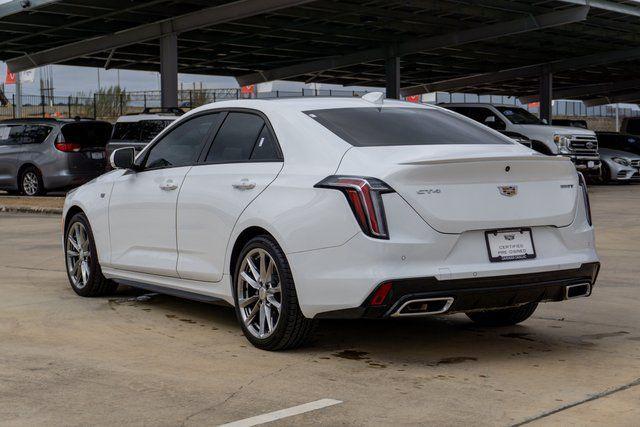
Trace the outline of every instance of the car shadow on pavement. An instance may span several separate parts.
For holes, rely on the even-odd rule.
[[[321,320],[313,341],[305,347],[288,352],[321,359],[334,358],[360,360],[373,368],[424,365],[433,366],[505,360],[540,355],[552,356],[559,360],[571,359],[587,349],[596,350],[599,342],[571,332],[561,320],[534,318],[520,325],[497,328],[479,327],[462,314],[416,318],[373,320]],[[227,305],[202,303],[122,286],[117,294],[108,298],[110,307],[116,310],[119,305],[132,306],[147,311],[161,311],[168,318],[191,324],[207,325],[214,329],[237,331],[239,344],[246,345],[233,309]]]

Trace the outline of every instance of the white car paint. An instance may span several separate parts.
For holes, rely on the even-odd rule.
[[[139,156],[144,156],[157,140],[196,113],[234,108],[253,109],[267,117],[279,141],[284,161],[277,163],[244,163],[200,165],[140,172],[114,170],[68,194],[64,206],[65,219],[71,209],[85,211],[91,225],[103,274],[110,279],[121,279],[221,298],[233,305],[231,256],[234,244],[244,230],[259,226],[273,236],[288,257],[303,315],[313,317],[324,312],[357,307],[385,280],[432,276],[442,280],[523,274],[578,268],[582,263],[597,262],[593,229],[587,222],[584,200],[573,165],[567,158],[543,156],[498,134],[505,144],[354,147],[306,115],[303,111],[346,107],[380,108],[362,99],[298,99],[229,101],[206,105],[186,114],[161,133]],[[339,191],[313,187],[320,181],[334,174],[372,176],[388,183],[396,192],[382,195],[390,234],[389,240],[371,238],[362,232],[346,200]],[[483,230],[507,227],[532,227],[538,257],[534,259],[497,263],[489,263]],[[386,100],[381,108],[417,108],[459,116],[439,107]],[[500,196],[498,186],[518,185],[519,197]],[[242,181],[256,185],[244,191],[233,187]],[[176,191],[163,191],[161,186],[176,185]],[[433,189],[429,195],[417,191]]]

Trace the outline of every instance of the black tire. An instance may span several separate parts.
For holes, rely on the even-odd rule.
[[[306,344],[312,337],[317,325],[317,320],[305,318],[300,309],[294,282],[289,265],[284,253],[278,244],[270,236],[262,235],[253,238],[244,246],[239,256],[235,267],[232,285],[232,291],[234,296],[236,315],[246,338],[256,347],[264,350],[275,351],[295,348]],[[241,310],[247,315],[244,310],[250,311],[259,307],[259,303],[269,305],[266,299],[262,302],[257,300],[254,305],[248,305],[244,308],[240,309],[239,294],[244,291],[238,289],[248,289],[246,281],[241,280],[239,275],[247,270],[241,270],[246,258],[257,251],[264,251],[268,254],[275,264],[279,286],[280,308],[278,318],[270,334],[264,338],[256,336],[256,331],[252,332],[244,320]],[[271,280],[264,285],[265,289],[271,285]],[[268,310],[275,310],[274,305]],[[256,299],[259,292],[255,291]]]
[[[65,263],[66,269],[69,282],[73,290],[79,295],[85,297],[95,297],[113,294],[117,289],[118,285],[103,276],[97,255],[94,239],[89,222],[84,213],[77,213],[66,223],[64,239]],[[78,257],[71,256],[69,251],[71,247],[75,253],[75,248],[69,240],[70,233],[75,232],[76,227],[84,229],[88,240],[86,247],[90,254],[86,257],[86,264],[88,268],[88,275],[86,283],[82,283],[83,278],[77,279],[72,276],[74,271],[74,261],[77,257],[79,262],[81,262]]]
[[[32,166],[29,166],[21,171],[18,183],[20,195],[22,195],[31,197],[45,195],[45,190],[42,175],[38,169]]]
[[[601,165],[600,176],[600,180],[602,184],[607,184],[611,183],[611,173],[609,168],[606,164],[606,163],[602,162]]]
[[[531,303],[516,307],[509,308],[466,313],[468,317],[476,323],[485,326],[511,326],[522,322],[529,318],[533,314],[537,307],[538,303]]]

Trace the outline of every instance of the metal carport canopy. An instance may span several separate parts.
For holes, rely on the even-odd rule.
[[[473,92],[532,96],[539,92],[538,72],[503,73],[504,71],[561,62],[565,65],[554,72],[554,89],[559,90],[608,82],[622,82],[635,79],[640,63],[639,55],[609,56],[610,61],[595,60],[591,63],[583,58],[607,57],[612,52],[636,52],[640,47],[640,4],[630,0],[559,0],[534,2],[521,0],[309,0],[305,1],[287,0],[136,0],[66,0],[60,1],[32,0],[28,2],[13,1],[0,6],[0,59],[7,61],[13,72],[51,63],[155,71],[160,69],[159,39],[169,34],[177,34],[179,72],[240,77],[239,81],[246,84],[277,78],[310,82],[385,87],[385,60],[391,56],[401,56],[401,87],[408,89],[437,87],[439,83],[474,77],[472,81],[450,89]],[[503,71],[502,79],[491,78],[497,71]],[[573,68],[570,61],[581,57]],[[589,7],[588,16],[579,16]]]

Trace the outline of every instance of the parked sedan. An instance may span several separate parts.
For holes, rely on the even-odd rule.
[[[602,179],[603,183],[608,183],[614,181],[627,182],[640,181],[640,156],[632,153],[604,148],[600,148],[600,154],[602,161]]]
[[[41,195],[50,190],[66,189],[86,183],[104,172],[106,162],[104,150],[111,132],[111,125],[107,122],[87,120],[25,119],[0,121],[0,189],[29,196]]]
[[[258,348],[274,350],[296,347],[308,340],[320,318],[386,318],[462,312],[481,325],[514,325],[530,317],[539,303],[589,296],[599,269],[586,187],[569,158],[541,155],[474,121],[439,107],[387,100],[377,92],[360,98],[313,98],[227,101],[203,106],[185,114],[150,143],[135,159],[133,148],[116,149],[111,158],[115,170],[68,194],[64,208],[64,250],[70,286],[82,297],[111,293],[119,283],[205,301],[223,300],[233,305],[245,336]]]

